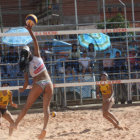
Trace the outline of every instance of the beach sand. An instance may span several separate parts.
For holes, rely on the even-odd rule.
[[[61,111],[57,112],[57,116],[55,117],[50,117],[50,118],[47,129],[47,134],[45,138],[45,140],[140,140],[140,106],[130,106],[128,107],[124,107],[114,108],[112,109],[112,113],[119,119],[122,125],[127,127],[130,129],[128,130],[122,130],[114,129],[113,125],[111,124],[103,118],[101,109],[96,109],[98,110],[93,109],[77,110],[69,110]],[[15,130],[12,136],[8,138],[8,122],[3,119],[2,120],[2,126],[0,126],[0,140],[37,140],[37,136],[40,132],[43,126],[43,113],[34,113],[32,114],[27,114],[24,118],[19,125],[17,130]],[[16,119],[17,115],[13,115],[14,119]]]

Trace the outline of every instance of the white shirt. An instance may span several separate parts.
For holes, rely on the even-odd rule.
[[[113,59],[104,59],[103,62],[103,67],[113,67]]]
[[[88,67],[90,59],[89,57],[84,57],[86,58],[82,57],[78,59],[80,60],[79,61],[82,65],[83,66],[86,68]]]
[[[29,71],[31,76],[34,77],[38,75],[45,70],[46,70],[46,68],[43,61],[41,57],[32,56],[34,57],[33,58],[30,62],[29,65]]]

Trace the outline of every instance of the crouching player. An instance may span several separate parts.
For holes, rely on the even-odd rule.
[[[13,103],[12,98],[12,92],[9,90],[4,90],[0,91],[0,123],[2,123],[1,118],[2,120],[2,117],[6,119],[10,124],[10,128],[14,123],[14,120],[11,114],[7,109],[8,104],[10,103],[12,107],[17,108],[18,107],[17,104]],[[2,86],[2,87],[6,87],[9,85],[7,83],[3,83]],[[9,135],[11,135],[11,133],[9,130]]]
[[[113,88],[111,84],[101,84],[97,86],[96,95],[97,95],[97,99],[99,99],[100,98],[99,93],[100,92],[101,92],[103,101],[102,108],[104,118],[106,118],[109,122],[113,124],[115,128],[122,129],[123,129],[120,125],[118,120],[116,118],[110,111],[111,108],[114,103],[113,92]],[[107,81],[108,79],[108,74],[105,72],[104,71],[101,75],[101,81]]]

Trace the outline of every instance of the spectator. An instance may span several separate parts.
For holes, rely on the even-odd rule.
[[[114,59],[114,71],[115,73],[120,73],[120,71],[125,71],[126,69],[125,64],[125,60],[124,59],[120,59],[121,57],[120,52],[117,51],[116,54],[115,58],[117,59]],[[118,74],[117,75],[117,77],[119,77]]]
[[[72,48],[72,49],[70,53],[69,58],[71,60],[75,60],[77,61],[73,61],[70,63],[71,67],[73,70],[78,72],[79,70],[79,64],[77,60],[80,58],[80,50],[75,43],[74,45],[73,43]]]
[[[136,68],[136,51],[135,50],[131,50],[129,53],[129,57],[130,67],[131,71],[134,71]]]
[[[13,66],[12,63],[18,63],[19,57],[19,56],[17,52],[15,52],[14,47],[10,47],[10,49],[6,56],[6,62],[9,63],[11,63],[7,65],[7,72],[10,77],[10,75],[14,77],[17,76],[14,74],[17,74],[19,72],[18,67],[19,66],[14,64]]]
[[[103,60],[103,67],[104,71],[108,73],[112,73],[113,72],[113,68],[114,64],[113,59],[110,59],[110,53],[106,53],[106,59]]]
[[[88,57],[90,57],[91,61],[91,66],[93,69],[94,65],[94,61],[96,54],[96,52],[94,48],[94,44],[90,43],[88,48],[88,52],[87,53]]]
[[[129,49],[132,50],[137,50],[138,48],[138,46],[136,40],[133,39],[130,45],[129,44]]]
[[[136,70],[139,71],[140,69],[140,50],[139,48],[136,60]]]
[[[1,50],[0,52],[0,56],[1,68],[1,72],[3,77],[6,73],[7,75],[7,69],[6,65],[3,65],[3,63],[6,63],[6,58],[4,54],[4,52],[3,54]]]
[[[17,52],[15,52],[14,47],[11,46],[9,49],[9,53],[8,51],[7,56],[6,58],[8,63],[17,63],[19,59],[19,56]]]
[[[66,83],[70,82],[69,83],[74,81],[74,77],[75,73],[74,74],[70,67],[68,67],[65,72],[66,73],[65,77],[66,75],[65,79]]]
[[[57,74],[64,74],[65,70],[65,65],[64,67],[66,59],[63,55],[59,56],[61,55],[57,55],[56,64],[56,68]]]
[[[87,53],[85,50],[83,53],[83,56],[80,58],[79,59],[80,66],[82,67],[82,74],[85,74],[86,72],[87,71],[91,73],[92,75],[92,70],[90,65],[91,63],[90,64],[91,60],[88,56],[87,58]]]
[[[94,44],[90,43],[88,48],[88,52],[87,53],[90,58],[94,59],[96,55],[96,52],[94,48]]]

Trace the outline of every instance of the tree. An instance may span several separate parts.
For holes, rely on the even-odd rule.
[[[106,27],[107,29],[120,28],[126,28],[125,20],[124,16],[120,13],[117,14],[117,15],[108,19],[107,19],[106,23],[107,21]],[[126,37],[126,33],[124,32],[120,32],[122,33],[109,33],[107,34],[111,37],[117,37],[115,38],[111,38],[111,41],[119,41],[123,40],[123,41],[126,39],[125,35]],[[104,24],[100,24],[96,27],[99,29],[104,29]],[[128,36],[132,36],[132,33],[128,33]],[[130,26],[128,22],[127,23],[127,28]]]

